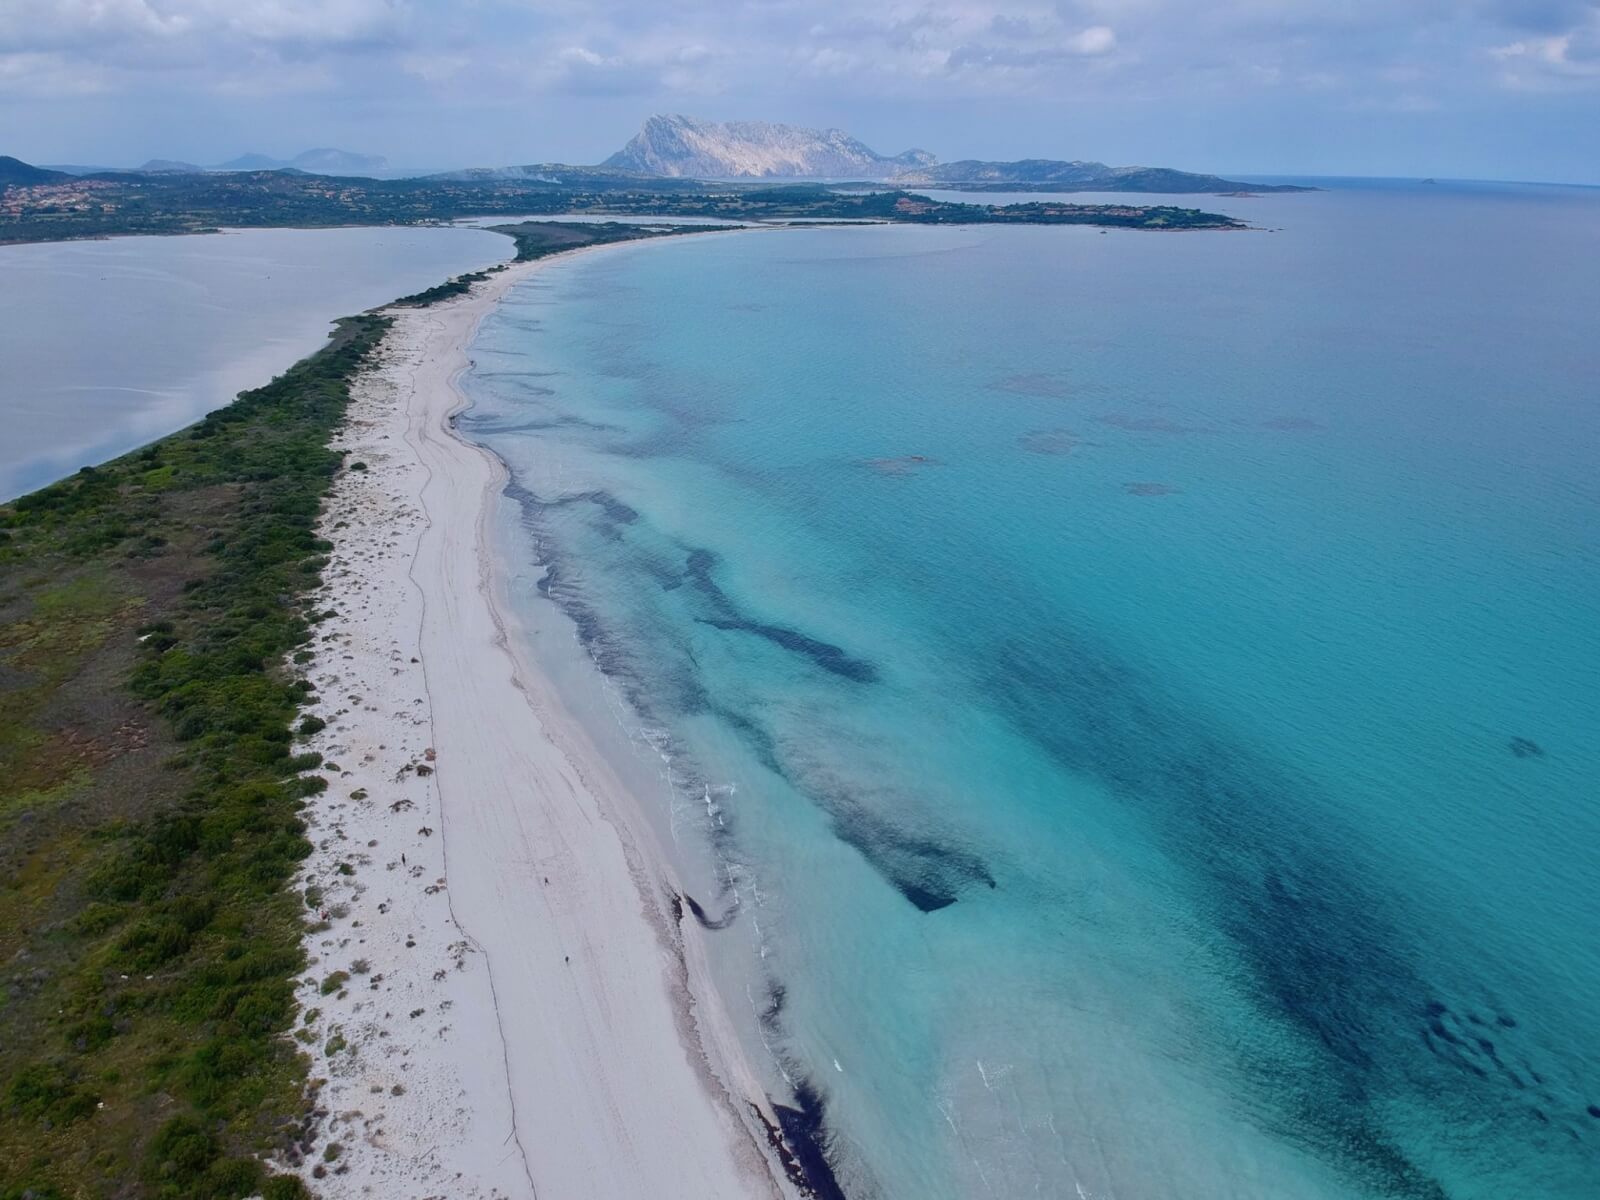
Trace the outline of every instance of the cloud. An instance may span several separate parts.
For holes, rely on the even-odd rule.
[[[282,74],[282,64],[323,62],[343,55],[381,51],[403,46],[411,11],[402,0],[6,0],[0,7],[0,53],[7,56],[12,68],[0,74],[0,87],[67,94],[86,90],[137,91],[142,76],[179,72],[216,90],[270,90],[277,71],[277,86],[290,90],[323,85],[325,71],[301,69]]]
[[[1570,14],[1578,18],[1576,23],[1559,31],[1521,38],[1489,49],[1489,57],[1502,65],[1500,80],[1505,86],[1520,90],[1541,90],[1600,87],[1600,5],[1584,5],[1587,11]]]
[[[1568,94],[1600,86],[1600,0],[1235,0],[1204,6],[1189,0],[873,0],[498,0],[0,0],[0,97],[124,97],[136,109],[142,97],[300,95],[376,123],[397,112],[510,114],[531,130],[527,113],[564,114],[561,126],[581,129],[578,100],[614,123],[656,110],[843,123],[851,112],[909,111],[922,104],[943,113],[1025,103],[1033,113],[1071,111],[1079,123],[1148,120],[1176,130],[1186,113],[1317,115],[1381,111],[1479,112],[1507,90]],[[892,136],[920,136],[909,119]]]
[[[666,6],[643,0],[485,0],[469,5],[439,0],[5,0],[0,5],[0,53],[14,56],[10,75],[65,81],[93,77],[100,88],[132,88],[140,71],[190,70],[198,84],[235,78],[242,67],[266,74],[279,62],[328,63],[360,56],[386,58],[393,69],[429,86],[519,86],[577,95],[706,94],[737,87],[769,87],[791,69],[849,84],[852,93],[972,95],[1029,88],[1075,98],[1085,78],[1148,95],[1232,88],[1241,94],[1317,79],[1341,79],[1357,96],[1397,62],[1423,54],[1455,67],[1463,85],[1492,84],[1496,76],[1588,78],[1600,0],[1346,0],[1339,4],[1252,0],[1197,7],[1188,0],[893,0],[869,6],[857,0],[819,0],[729,5],[712,0],[681,0]],[[690,46],[702,55],[695,63],[680,56]]]
[[[623,56],[603,55],[582,46],[567,46],[556,52],[549,62],[548,84],[555,90],[578,95],[620,95],[639,94],[652,90],[657,81],[657,72],[648,65],[632,61]]]
[[[1116,48],[1116,34],[1111,28],[1103,25],[1097,25],[1086,29],[1068,39],[1066,45],[1073,51],[1084,56],[1095,56],[1107,54]]]
[[[0,94],[6,94],[44,98],[95,95],[108,90],[98,72],[86,71],[66,55],[48,52],[21,52],[17,53],[0,53]]]
[[[140,43],[214,39],[257,45],[299,44],[333,46],[390,41],[405,22],[408,10],[399,0],[122,0],[8,0],[0,11],[0,50],[77,50],[88,52],[110,43]]]
[[[566,45],[552,52],[532,73],[528,81],[535,89],[577,96],[635,96],[668,92],[690,95],[714,93],[718,89],[717,52],[701,42],[683,44],[639,43],[617,52],[603,52],[585,45]]]
[[[1546,35],[1557,34],[1576,28],[1592,18],[1597,8],[1593,0],[1488,0],[1480,6],[1485,16],[1508,29]]]

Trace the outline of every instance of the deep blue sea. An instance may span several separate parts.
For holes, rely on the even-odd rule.
[[[1483,185],[1386,185],[1210,202],[1262,225],[1261,232],[1152,234],[1073,228],[849,228],[743,232],[604,251],[557,263],[515,291],[479,335],[465,427],[512,466],[500,532],[535,653],[632,778],[683,856],[733,1010],[778,1099],[816,1122],[838,1188],[858,1198],[1596,1198],[1600,1179],[1600,190]]]

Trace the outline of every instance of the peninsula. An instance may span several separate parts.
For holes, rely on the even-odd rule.
[[[544,164],[507,170],[465,171],[437,177],[387,180],[316,175],[287,170],[226,172],[110,172],[79,176],[41,170],[13,160],[0,179],[0,244],[139,234],[182,234],[236,228],[419,224],[489,216],[585,215],[709,219],[733,222],[869,221],[926,224],[1074,224],[1136,229],[1238,229],[1245,223],[1223,215],[1170,205],[999,205],[950,203],[899,189],[843,192],[817,183],[722,183],[652,177],[621,170]]]
[[[698,1196],[797,1198],[812,1191],[787,1134],[790,1096],[768,1096],[725,1025],[667,859],[550,687],[513,649],[484,538],[489,503],[503,480],[498,461],[453,433],[467,346],[480,320],[506,291],[558,252],[704,231],[523,222],[505,226],[518,257],[342,322],[327,349],[185,430],[0,507],[0,857],[10,882],[0,897],[0,949],[7,963],[7,1039],[0,1047],[0,1158],[19,1195],[119,1194],[133,1180],[156,1196],[363,1196],[649,1195],[670,1177]]]

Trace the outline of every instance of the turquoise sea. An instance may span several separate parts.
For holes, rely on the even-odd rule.
[[[1600,1183],[1600,191],[1516,186],[1372,184],[1216,203],[1276,232],[1156,234],[1069,229],[836,228],[739,233],[604,251],[556,263],[516,291],[480,332],[463,426],[512,466],[499,532],[534,652],[637,786],[684,861],[728,997],[825,1197],[1594,1198]]]

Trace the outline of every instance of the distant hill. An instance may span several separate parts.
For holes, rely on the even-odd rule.
[[[228,171],[276,170],[288,165],[287,160],[282,160],[259,154],[247,153],[229,161],[219,164],[213,169]]]
[[[214,170],[233,171],[279,170],[287,168],[295,168],[311,174],[354,176],[367,176],[388,171],[388,161],[385,157],[361,154],[333,148],[318,148],[303,152],[292,159],[286,160],[254,153],[249,153],[215,166]]]
[[[613,179],[639,178],[638,173],[609,167],[580,166],[557,163],[538,163],[512,166],[467,168],[432,174],[424,178],[452,181],[483,182],[496,182],[505,181],[556,184],[568,184],[598,177]]]
[[[30,185],[65,180],[73,177],[68,173],[35,166],[10,156],[0,156],[0,187],[15,185]]]
[[[693,190],[702,186],[696,181],[688,178],[651,176],[634,171],[605,166],[584,166],[556,163],[539,163],[488,168],[470,168],[430,174],[420,178],[425,182],[451,182],[487,184],[555,189],[580,187],[607,190],[648,187],[652,191],[674,191]]]
[[[141,173],[172,173],[195,174],[201,173],[206,169],[195,164],[178,160],[162,159],[150,159],[134,170]]]
[[[901,186],[960,187],[978,190],[1143,192],[1180,194],[1184,193],[1283,192],[1311,191],[1315,189],[1286,185],[1250,184],[1207,174],[1190,173],[1167,168],[1111,167],[1097,161],[1028,159],[1009,162],[966,160],[924,167],[896,175],[892,181]]]
[[[314,174],[345,175],[362,175],[388,170],[388,160],[381,156],[367,155],[331,148],[319,148],[305,151],[298,155],[286,165]]]
[[[600,166],[658,176],[704,178],[786,177],[879,179],[935,162],[933,155],[914,149],[895,156],[883,156],[840,129],[819,130],[762,122],[706,122],[679,115],[655,115],[646,120],[639,133]]]

